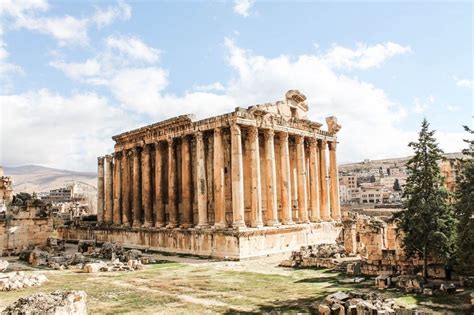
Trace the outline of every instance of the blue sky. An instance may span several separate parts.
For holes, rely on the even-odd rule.
[[[336,115],[343,127],[340,134],[340,162],[408,155],[406,143],[415,138],[422,118],[426,116],[438,133],[440,143],[445,152],[463,149],[461,124],[472,125],[473,100],[473,6],[472,2],[442,3],[349,2],[189,1],[82,1],[10,0],[0,3],[2,27],[0,45],[0,94],[2,151],[0,158],[3,165],[37,164],[80,170],[96,170],[96,156],[112,151],[111,136],[126,130],[184,113],[195,113],[199,118],[230,111],[235,107],[280,100],[288,89],[299,89],[308,96],[311,119],[323,122],[328,115]]]

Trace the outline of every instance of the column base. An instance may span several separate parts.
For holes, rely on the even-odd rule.
[[[194,227],[197,229],[204,229],[209,227],[210,226],[206,223],[207,224],[199,224]]]
[[[139,222],[133,222],[132,227],[135,228],[140,228],[141,227],[141,223]]]
[[[241,230],[246,228],[246,225],[244,221],[242,220],[238,221],[232,223],[232,228],[234,229]]]
[[[193,224],[191,223],[183,223],[178,227],[186,229],[188,228],[192,228],[193,226]]]
[[[176,228],[178,226],[177,222],[169,222],[166,226],[166,228]]]
[[[301,219],[303,220],[298,220],[298,224],[307,224],[311,222],[307,219]]]
[[[152,223],[150,222],[143,222],[145,223],[141,226],[144,228],[147,228],[152,227]]]
[[[122,225],[122,227],[131,227],[131,226],[130,222],[123,222]]]
[[[282,224],[285,225],[295,225],[295,222],[292,220],[282,220]]]
[[[263,228],[264,225],[263,222],[257,222],[250,225],[252,226],[250,227],[255,228]]]
[[[162,228],[166,226],[167,225],[163,222],[156,222],[154,226],[157,228]]]
[[[212,227],[212,228],[217,229],[224,229],[228,226],[225,223],[221,222],[217,223],[215,223]]]
[[[270,220],[265,223],[268,226],[272,226],[274,227],[279,226],[282,224],[277,220]]]

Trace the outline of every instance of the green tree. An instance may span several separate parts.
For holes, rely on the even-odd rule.
[[[461,168],[457,180],[457,185],[455,195],[455,214],[458,221],[457,225],[456,256],[457,265],[461,272],[468,274],[474,274],[474,187],[474,140],[463,140],[469,144],[469,148],[462,151],[468,158],[460,161]],[[465,126],[463,128],[472,135],[474,131]]]
[[[403,240],[404,249],[408,257],[417,256],[423,258],[423,277],[427,279],[427,263],[429,257],[449,259],[453,251],[455,228],[455,219],[448,203],[448,193],[445,188],[438,163],[442,158],[442,151],[438,146],[434,137],[435,130],[429,130],[429,123],[424,119],[419,133],[418,142],[412,142],[408,144],[414,151],[414,155],[407,163],[407,169],[410,174],[407,178],[403,196],[405,200],[404,211],[400,212],[399,217],[400,221],[399,226],[404,233]]]
[[[400,191],[402,190],[398,179],[397,177],[394,182],[393,189],[395,191]]]

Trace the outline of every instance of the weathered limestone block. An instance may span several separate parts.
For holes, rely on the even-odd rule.
[[[88,263],[84,265],[83,270],[84,272],[89,273],[95,273],[100,271],[100,269],[106,266],[106,263],[104,262],[97,262],[93,263]]]
[[[7,269],[9,265],[8,261],[4,260],[0,260],[0,272],[3,272],[7,270],[5,269]]]
[[[2,315],[14,315],[18,314],[39,315],[64,315],[68,314],[81,315],[88,315],[87,304],[87,294],[83,291],[70,291],[64,292],[56,291],[49,294],[42,293],[38,293],[27,297],[21,298],[6,308],[2,313]]]
[[[42,274],[34,274],[30,275],[23,273],[25,272],[13,272],[7,273],[0,275],[0,291],[10,291],[29,287],[38,286],[42,284],[47,281],[47,277]]]

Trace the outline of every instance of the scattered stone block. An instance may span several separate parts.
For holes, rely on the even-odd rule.
[[[8,261],[4,260],[0,260],[0,272],[5,272],[7,269],[9,265]]]

